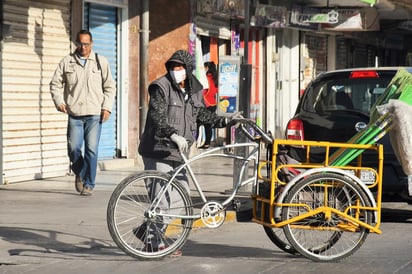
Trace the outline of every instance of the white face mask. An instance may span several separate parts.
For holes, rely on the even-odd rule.
[[[170,74],[172,77],[176,82],[176,83],[180,83],[186,79],[186,71],[184,68],[183,70],[171,71],[170,70]]]

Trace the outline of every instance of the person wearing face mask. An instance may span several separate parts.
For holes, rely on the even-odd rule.
[[[166,73],[151,83],[148,89],[150,97],[145,127],[140,142],[138,150],[143,159],[144,170],[157,170],[167,173],[180,165],[182,161],[179,150],[183,152],[188,156],[190,146],[194,143],[197,126],[196,121],[210,124],[214,127],[225,127],[235,118],[240,117],[240,113],[230,117],[219,116],[215,113],[208,110],[203,102],[203,87],[192,73],[194,67],[192,54],[184,50],[178,50],[165,62]],[[154,223],[150,224],[144,223],[133,230],[134,235],[145,243],[148,251],[161,249],[165,245],[159,232],[163,234],[167,227],[155,227]],[[170,208],[170,203],[179,202],[174,200],[173,189],[168,195],[168,201],[161,201],[160,207]],[[184,171],[177,178],[187,190],[189,194],[190,192],[186,175]],[[147,183],[148,193],[157,193],[160,186],[155,182]],[[173,256],[182,255],[179,250]]]

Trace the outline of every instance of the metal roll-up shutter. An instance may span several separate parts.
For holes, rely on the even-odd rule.
[[[2,152],[4,183],[8,183],[50,177],[61,176],[67,174],[69,167],[66,138],[67,115],[57,112],[53,104],[49,91],[49,83],[56,67],[60,60],[70,52],[70,0],[43,0],[31,1],[3,0],[3,37],[1,53],[2,66],[1,70],[2,76],[2,97],[1,106],[3,143]]]
[[[107,58],[110,64],[111,72],[115,81],[117,82],[117,8],[115,7],[89,3],[85,5],[84,14],[84,25],[89,29],[93,36],[93,50],[97,53]],[[110,159],[116,157],[116,120],[117,114],[116,103],[114,103],[110,119],[103,124],[98,154],[100,159]]]

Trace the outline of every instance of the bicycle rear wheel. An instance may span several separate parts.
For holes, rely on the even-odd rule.
[[[159,259],[172,253],[184,245],[191,229],[194,220],[182,217],[192,216],[193,210],[191,200],[186,191],[178,181],[172,181],[169,186],[166,194],[167,198],[162,199],[168,203],[160,203],[156,209],[152,207],[161,192],[166,187],[170,177],[169,175],[155,171],[145,171],[130,176],[121,181],[112,194],[109,201],[107,211],[107,223],[110,234],[116,245],[126,253],[131,256],[142,260],[147,259]]]
[[[328,211],[328,208],[333,208],[345,213],[346,215],[362,221],[366,223],[371,224],[373,220],[372,212],[363,208],[372,206],[363,189],[350,179],[341,175],[335,174],[322,173],[310,176],[297,183],[290,191],[285,199],[285,204],[294,204],[290,206],[284,206],[282,210],[282,219],[285,220],[298,216],[312,212],[319,208],[324,209],[316,214],[312,214],[303,219],[285,226],[284,227],[285,236],[298,252],[310,259],[316,261],[337,261],[352,255],[364,242],[369,232],[366,228],[353,222],[341,215]]]
[[[286,237],[284,233],[283,228],[272,227],[263,225],[263,228],[266,234],[273,243],[281,250],[294,255],[299,254],[289,242]],[[259,184],[259,194],[264,197],[270,198],[270,193],[271,189],[270,184],[263,182]],[[265,222],[270,223],[270,219],[269,212],[270,212],[268,203],[263,203],[259,206],[265,207]],[[277,200],[279,191],[275,195],[275,200]],[[276,185],[276,188],[280,188],[282,186]],[[258,215],[262,214],[259,211]]]
[[[296,255],[300,253],[296,251],[296,250],[289,242],[284,233],[284,230],[281,228],[276,228],[264,226],[263,227],[266,234],[272,242],[273,243],[279,248],[284,251],[290,254]]]

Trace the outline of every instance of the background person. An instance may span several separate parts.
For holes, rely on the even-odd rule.
[[[216,106],[218,87],[218,75],[216,65],[213,61],[205,62],[204,65],[208,82],[208,88],[203,90],[203,96],[204,102],[208,110],[212,112],[216,112]],[[213,128],[211,124],[204,124],[205,132],[205,141],[203,145],[198,148],[209,148],[213,132]],[[200,134],[199,130],[197,134]]]
[[[71,168],[76,175],[75,184],[76,189],[81,195],[90,196],[95,185],[95,180],[97,167],[98,149],[101,131],[102,123],[109,119],[116,91],[116,84],[112,77],[107,59],[100,55],[98,55],[92,51],[93,44],[92,35],[88,30],[82,30],[77,34],[76,41],[76,50],[71,54],[63,58],[57,66],[50,84],[50,90],[53,101],[58,111],[68,114],[67,136],[68,148],[68,154],[71,164]],[[82,147],[84,143],[84,156],[82,153]]]

